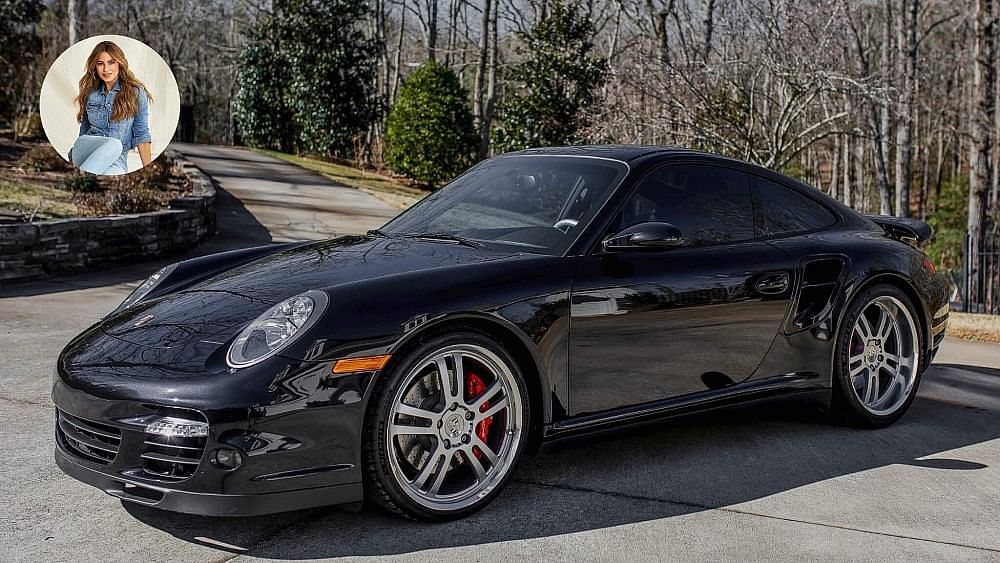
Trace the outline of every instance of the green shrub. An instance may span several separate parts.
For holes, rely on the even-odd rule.
[[[553,0],[548,15],[527,32],[518,34],[523,44],[516,49],[523,61],[509,69],[508,94],[501,105],[496,144],[506,150],[515,150],[533,147],[572,144],[582,141],[584,129],[589,126],[592,112],[599,102],[599,89],[606,78],[608,70],[607,60],[593,54],[594,24],[578,4],[567,0]]]
[[[371,10],[367,0],[283,0],[273,2],[270,13],[262,17],[247,31],[249,39],[238,57],[238,90],[235,100],[235,114],[241,139],[250,146],[292,152],[311,152],[330,155],[353,156],[355,137],[364,133],[380,108],[374,90],[377,51],[375,42],[364,33]]]
[[[69,167],[68,163],[49,145],[40,145],[32,148],[25,153],[18,161],[18,167],[24,170],[33,172],[44,171],[53,171],[64,170]]]
[[[935,210],[926,220],[934,229],[933,239],[925,248],[934,265],[943,270],[961,270],[967,223],[968,190],[967,177],[962,177],[953,182],[945,182],[942,186]]]
[[[478,140],[473,124],[472,115],[468,105],[467,94],[453,71],[430,59],[411,74],[405,82],[387,118],[385,160],[393,171],[430,186],[435,186],[456,176],[471,164]]]
[[[70,176],[63,180],[60,186],[61,189],[76,193],[91,193],[101,191],[101,188],[98,183],[95,175],[86,173],[78,173]]]

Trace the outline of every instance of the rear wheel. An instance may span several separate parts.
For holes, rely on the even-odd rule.
[[[891,285],[876,285],[866,290],[856,298],[848,311],[838,337],[835,365],[836,384],[834,405],[840,415],[852,424],[868,427],[880,427],[893,423],[905,413],[915,397],[920,377],[922,338],[914,306],[903,292]]]
[[[365,447],[368,491],[374,499],[389,510],[408,517],[429,520],[443,520],[461,517],[480,509],[491,501],[507,482],[523,450],[530,411],[525,384],[514,359],[489,336],[473,331],[463,331],[436,337],[412,349],[403,360],[383,374],[366,428]]]

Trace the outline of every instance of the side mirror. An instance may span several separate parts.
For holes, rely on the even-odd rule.
[[[606,238],[602,244],[605,251],[612,252],[631,250],[645,250],[649,251],[662,250],[683,245],[684,241],[683,235],[678,228],[671,224],[662,222],[645,222],[631,226],[620,232]]]

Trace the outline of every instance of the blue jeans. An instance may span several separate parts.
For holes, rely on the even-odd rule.
[[[128,172],[115,163],[121,155],[123,150],[122,144],[117,138],[91,135],[81,135],[74,143],[71,153],[72,160],[74,165],[84,171],[99,175],[120,175]]]

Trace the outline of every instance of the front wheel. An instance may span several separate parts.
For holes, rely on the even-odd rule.
[[[370,496],[388,510],[404,516],[426,520],[444,520],[456,518],[475,512],[491,502],[508,480],[523,450],[529,421],[530,405],[525,383],[514,359],[492,338],[475,331],[462,331],[434,337],[406,353],[403,359],[384,373],[378,385],[365,430],[366,485]]]
[[[920,379],[922,337],[913,304],[903,292],[891,285],[876,285],[859,294],[850,306],[839,334],[833,372],[836,377],[834,406],[841,416],[854,425],[868,427],[881,427],[893,423],[904,414],[914,400]]]

